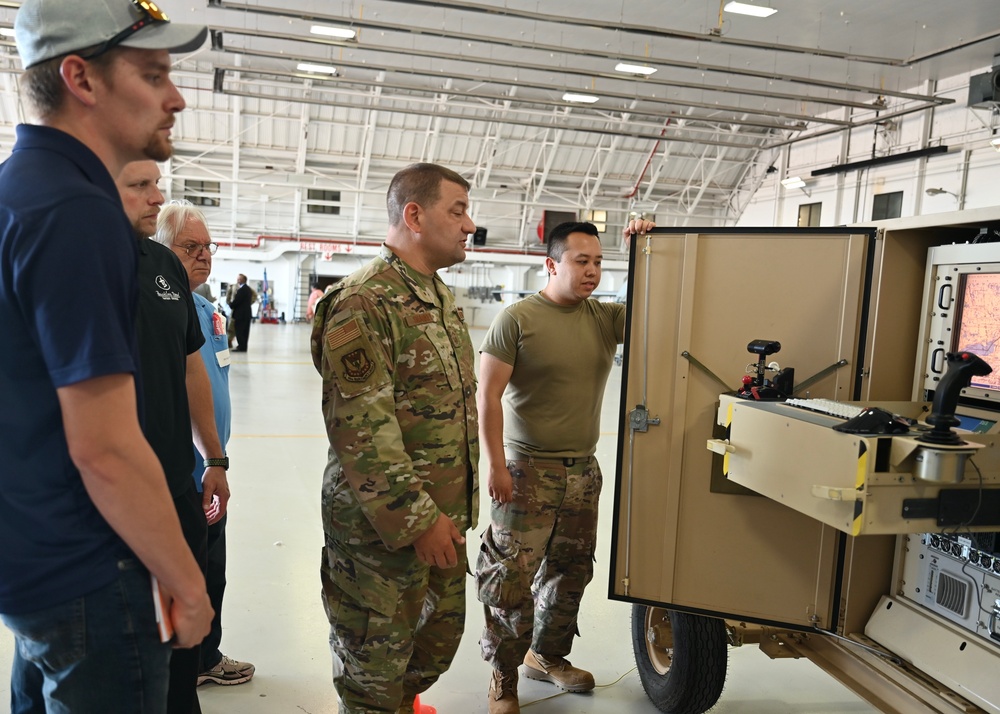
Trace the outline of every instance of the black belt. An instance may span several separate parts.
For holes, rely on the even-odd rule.
[[[508,460],[515,461],[525,461],[531,464],[537,463],[546,464],[560,464],[566,467],[571,467],[578,464],[589,464],[593,462],[595,458],[594,456],[571,457],[550,457],[536,456],[512,450],[505,450],[505,455]]]

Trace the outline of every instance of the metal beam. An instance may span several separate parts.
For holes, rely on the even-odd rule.
[[[650,87],[693,90],[699,92],[713,92],[758,97],[766,101],[781,100],[797,103],[806,102],[834,106],[854,106],[858,108],[870,107],[871,103],[817,95],[796,94],[713,83],[684,82],[677,80],[648,77],[643,80],[643,84]],[[439,47],[427,50],[397,46],[387,47],[366,45],[357,49],[367,52],[388,53],[395,57],[404,56],[417,57],[432,60],[447,60],[463,63],[474,63],[477,67],[489,66],[513,69],[520,73],[526,70],[536,71],[543,74],[551,72],[551,67],[529,63],[523,58],[516,60],[508,60],[493,56],[448,55]],[[344,43],[310,36],[254,30],[247,28],[220,28],[212,30],[216,37],[227,35],[246,36],[290,42],[297,46],[306,45],[330,46]],[[598,78],[618,82],[624,81],[622,75],[611,72],[601,72],[570,66],[561,66],[560,74],[582,77],[589,83]],[[955,101],[945,98],[911,95],[907,97],[923,103],[934,104],[951,103]],[[284,56],[298,57],[297,53],[291,52]]]
[[[360,233],[360,227],[363,203],[363,190],[367,184],[377,125],[378,111],[373,108],[369,112],[365,128],[365,134],[362,151],[359,159],[352,230],[352,235],[357,239]],[[372,92],[373,105],[377,104],[378,97],[381,93],[381,87],[375,87]]]
[[[906,60],[827,50],[815,47],[802,47],[736,38],[713,33],[701,33],[653,27],[647,24],[639,25],[617,22],[614,31],[621,33],[639,34],[643,39],[651,37],[661,37],[744,47],[768,52],[781,51],[816,56],[828,57],[856,62],[864,62],[892,66],[904,66]],[[387,0],[391,2],[403,2],[409,5],[420,5],[455,9],[467,12],[477,12],[500,16],[516,17],[534,22],[549,22],[562,25],[608,29],[606,20],[563,15],[553,15],[508,7],[506,3],[501,7],[458,0]],[[209,0],[210,6],[246,9],[250,10],[252,6],[233,3],[226,0]]]
[[[440,38],[478,44],[493,45],[602,60],[608,60],[606,50],[579,46],[554,45],[521,38],[502,38],[466,32],[459,27],[439,28],[416,26],[335,14],[291,12],[279,8],[223,2],[221,7],[277,16],[292,17],[322,22],[347,23],[352,27]],[[614,55],[616,60],[641,65],[656,65],[677,69],[720,74],[727,78],[739,76],[875,95],[881,95],[935,102],[934,96],[891,91],[884,88],[832,81],[772,71],[757,70],[729,65],[724,66],[698,61],[693,62],[648,55],[633,55],[620,51]],[[718,85],[712,81],[704,86],[711,87]],[[566,18],[560,18],[559,23],[566,24]],[[468,61],[468,56],[461,56],[462,61]],[[355,46],[362,47],[357,41],[352,41]],[[600,29],[609,29],[603,23]],[[467,4],[463,3],[462,9],[467,9]],[[455,55],[446,55],[454,60]],[[335,40],[337,44],[346,44]]]
[[[601,89],[601,97],[611,100],[630,101],[637,98],[646,103],[670,106],[693,107],[711,111],[789,119],[793,121],[829,124],[840,124],[837,120],[813,114],[801,114],[791,110],[775,110],[698,101],[639,91],[618,92]],[[417,67],[392,66],[352,60],[345,58],[338,58],[337,62],[340,67],[371,71],[381,70],[402,75],[440,78],[441,73]],[[221,44],[216,49],[220,52],[287,61],[291,59],[287,53],[269,52],[246,47],[242,48]],[[512,80],[501,78],[484,78],[481,74],[450,71],[447,75],[455,80],[469,81],[477,84],[488,83],[508,85]],[[566,90],[565,84],[549,84],[518,75],[516,82],[521,87],[561,93]],[[312,62],[329,62],[327,58],[303,55],[297,52],[294,58]],[[266,69],[257,69],[257,73],[281,75],[282,71],[270,71]],[[354,81],[327,77],[320,80],[328,82]],[[432,91],[429,87],[417,88],[422,91]],[[304,73],[296,73],[299,77],[309,76]]]

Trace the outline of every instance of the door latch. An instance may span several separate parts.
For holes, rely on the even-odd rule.
[[[644,405],[638,405],[629,413],[629,423],[632,431],[643,432],[647,432],[650,425],[656,426],[660,424],[660,418],[651,418],[647,409]]]

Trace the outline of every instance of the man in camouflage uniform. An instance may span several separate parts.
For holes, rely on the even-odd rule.
[[[552,682],[570,692],[589,692],[595,685],[592,674],[566,661],[577,629],[577,616],[584,589],[592,578],[601,472],[594,455],[600,432],[601,401],[616,350],[624,335],[625,305],[589,299],[600,282],[602,253],[598,231],[591,223],[568,223],[557,226],[549,236],[545,264],[550,279],[544,290],[506,308],[493,322],[481,348],[479,399],[482,448],[487,459],[489,493],[492,498],[491,523],[484,535],[476,571],[478,597],[485,607],[486,624],[480,644],[483,658],[494,667],[488,693],[490,714],[520,714],[517,692],[518,666],[523,662],[526,677]],[[649,221],[633,220],[624,230],[625,239],[654,227]]]
[[[377,258],[339,283],[317,304],[312,337],[313,360],[323,379],[322,406],[331,447],[321,493],[325,542],[321,572],[325,605],[330,623],[334,683],[341,700],[340,713],[413,712],[414,697],[429,688],[451,664],[464,627],[466,559],[464,531],[475,527],[478,510],[477,467],[479,452],[473,350],[462,312],[435,271],[465,260],[465,241],[476,228],[468,214],[468,183],[455,172],[432,164],[414,164],[395,174],[388,191],[389,234]]]

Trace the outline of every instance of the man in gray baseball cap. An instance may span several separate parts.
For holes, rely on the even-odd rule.
[[[89,59],[116,46],[175,52],[191,52],[201,47],[207,35],[207,27],[171,23],[165,12],[154,3],[146,0],[89,0],[74,2],[63,0],[26,0],[18,11],[15,21],[15,39],[25,70],[44,61],[76,52]]]
[[[0,430],[0,617],[17,639],[11,674],[12,714],[116,712],[161,714],[167,710],[170,646],[195,647],[209,630],[212,612],[201,568],[184,536],[160,464],[143,434],[138,415],[143,400],[136,335],[138,249],[113,179],[131,160],[169,158],[171,126],[186,104],[170,79],[170,51],[193,51],[205,41],[206,28],[174,24],[149,0],[24,0],[14,21],[17,47],[26,70],[20,82],[36,123],[19,125],[12,156],[0,166],[0,316],[7,349],[0,351],[0,413],[18,415]],[[192,676],[186,714],[199,711]]]

